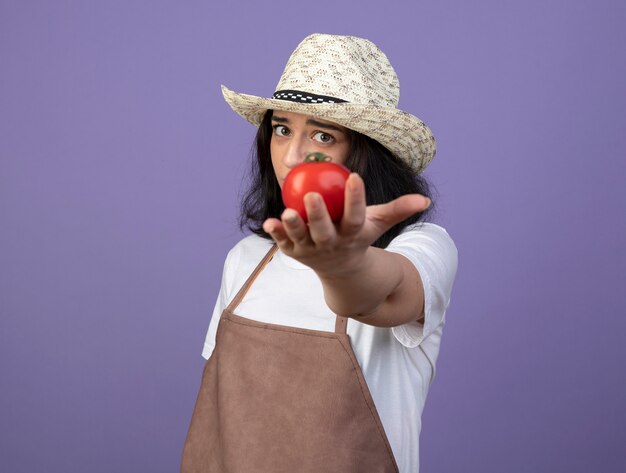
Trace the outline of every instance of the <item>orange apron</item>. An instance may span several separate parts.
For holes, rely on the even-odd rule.
[[[398,473],[398,468],[382,424],[346,332],[347,319],[338,316],[334,333],[258,322],[236,315],[234,311],[266,264],[271,260],[277,249],[275,244],[249,277],[228,307],[222,312],[217,331],[215,349],[204,367],[201,385],[183,450],[181,473],[325,473],[330,472],[353,473]]]

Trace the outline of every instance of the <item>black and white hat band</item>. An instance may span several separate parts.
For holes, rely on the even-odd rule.
[[[315,94],[294,90],[281,90],[275,92],[272,97],[273,99],[277,99],[303,103],[345,103],[348,101],[333,97]]]

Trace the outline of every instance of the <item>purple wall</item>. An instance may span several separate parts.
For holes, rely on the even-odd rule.
[[[438,155],[426,174],[439,189],[437,221],[448,229],[459,247],[460,261],[436,378],[425,410],[421,449],[423,472],[626,472],[625,294],[626,62],[624,54],[626,7],[619,1],[456,1],[428,2],[320,2],[309,4],[180,1],[36,2],[1,1],[0,10],[0,470],[8,472],[175,472],[202,372],[201,350],[226,252],[241,237],[235,223],[238,194],[254,129],[233,113],[221,98],[219,84],[257,95],[271,94],[289,53],[307,33],[324,32],[365,36],[379,45],[393,62],[402,83],[401,107],[426,120],[438,138]]]

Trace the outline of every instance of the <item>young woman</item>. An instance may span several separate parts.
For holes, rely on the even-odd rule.
[[[241,223],[253,233],[239,242],[227,255],[219,297],[210,323],[203,354],[207,361],[183,453],[182,472],[417,472],[419,468],[419,436],[423,406],[434,375],[443,325],[457,266],[457,250],[444,228],[424,221],[431,205],[428,184],[420,175],[435,155],[435,144],[430,130],[416,117],[397,109],[399,90],[397,78],[385,55],[372,42],[356,37],[315,34],[304,39],[291,56],[272,98],[268,99],[239,94],[223,88],[225,99],[236,112],[258,127],[253,179],[242,204]],[[288,172],[312,152],[321,152],[352,171],[346,184],[344,213],[339,223],[332,223],[320,194],[310,193],[305,196],[307,224],[294,209],[284,208],[280,191]]]

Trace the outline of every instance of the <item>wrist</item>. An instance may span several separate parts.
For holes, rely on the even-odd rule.
[[[331,265],[324,269],[314,270],[320,279],[328,281],[347,280],[351,280],[369,272],[373,269],[375,262],[375,258],[372,252],[373,248],[369,247],[363,252],[359,252],[344,258],[338,259],[336,263]]]

